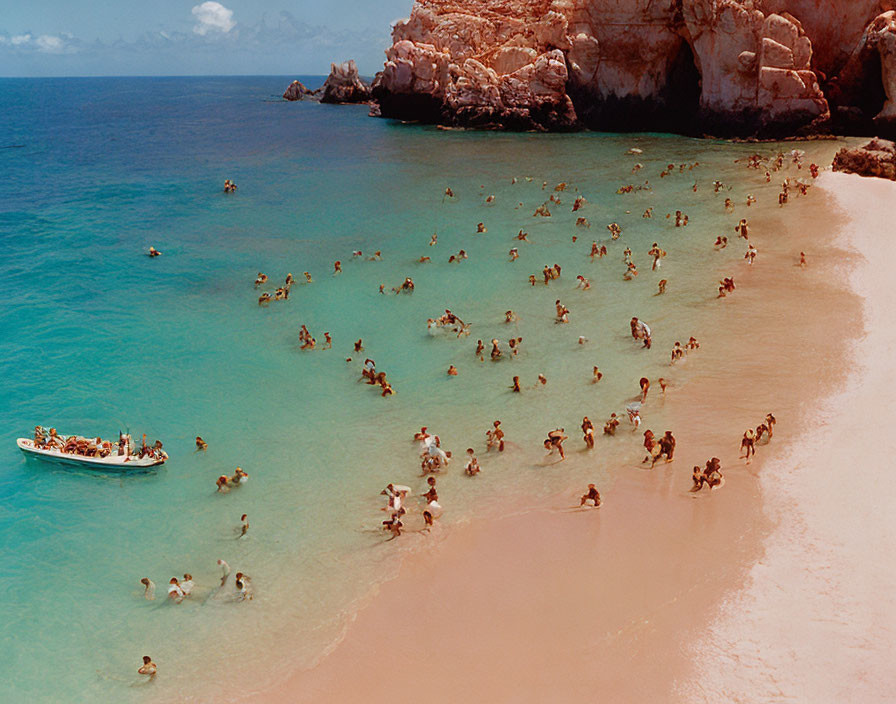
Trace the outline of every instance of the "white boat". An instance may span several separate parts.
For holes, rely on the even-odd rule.
[[[120,470],[147,468],[163,464],[168,458],[167,454],[162,451],[160,457],[147,456],[140,458],[135,455],[117,455],[118,448],[117,444],[112,444],[112,453],[105,457],[95,457],[63,452],[57,448],[40,448],[35,446],[33,439],[23,438],[17,438],[17,445],[22,452],[29,456],[52,462],[89,467],[97,469]]]

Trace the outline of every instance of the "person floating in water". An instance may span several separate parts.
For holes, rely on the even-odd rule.
[[[152,258],[160,256],[162,253],[154,248],[154,246],[150,246],[147,255]]]

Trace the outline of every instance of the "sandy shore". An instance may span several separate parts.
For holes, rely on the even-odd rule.
[[[698,361],[705,373],[649,403],[664,403],[671,412],[679,448],[674,462],[647,472],[639,467],[640,453],[633,452],[631,465],[621,467],[601,509],[576,509],[578,490],[543,498],[541,508],[500,520],[484,519],[457,530],[404,563],[397,578],[383,586],[351,624],[342,642],[313,670],[294,673],[276,687],[252,697],[263,702],[387,702],[398,696],[423,696],[429,702],[484,701],[531,702],[603,696],[615,702],[753,700],[751,672],[738,671],[719,649],[733,642],[746,617],[731,606],[757,586],[756,571],[784,530],[776,478],[791,454],[820,444],[804,430],[817,426],[818,404],[848,382],[850,398],[861,403],[867,384],[893,380],[888,358],[879,357],[893,342],[890,300],[873,299],[865,311],[872,334],[859,341],[867,365],[862,376],[846,375],[850,351],[863,328],[859,298],[831,283],[846,274],[845,262],[858,261],[835,248],[850,246],[838,230],[863,251],[894,248],[885,217],[856,208],[858,203],[893,202],[894,184],[827,175],[822,180],[837,188],[853,220],[834,220],[820,188],[781,211],[793,226],[785,239],[774,236],[785,225],[779,214],[751,222],[761,259],[753,269],[737,269],[738,293],[715,304],[757,333],[749,349],[705,341]],[[802,599],[799,566],[776,587],[790,595],[770,619],[756,618],[747,651],[774,646],[785,630],[796,645],[817,630],[801,628],[834,607],[841,585],[832,584],[828,599]],[[836,435],[837,452],[817,458],[802,476],[809,487],[860,469],[844,462],[853,452],[867,457],[892,410],[885,405],[883,382],[871,404],[876,422],[859,432],[869,410],[850,411],[850,433]],[[737,457],[743,429],[757,425],[769,410],[780,420],[773,440],[750,465]],[[691,467],[720,456],[727,480],[722,490],[689,494]],[[885,284],[890,258],[883,257],[861,262],[861,284]],[[834,520],[855,528],[855,502],[833,513]],[[864,622],[845,627],[858,638],[872,638]],[[873,494],[874,487],[843,477],[836,482]],[[779,697],[800,699],[805,690],[781,687]],[[793,665],[792,659],[768,659],[768,671]],[[795,266],[801,248],[810,256],[808,269]],[[882,579],[893,578],[892,567],[884,566]],[[855,595],[863,605],[868,594]]]

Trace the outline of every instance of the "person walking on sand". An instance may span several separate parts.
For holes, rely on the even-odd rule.
[[[751,457],[755,454],[755,443],[756,433],[752,428],[748,428],[743,435],[741,446],[741,451],[744,453],[741,457],[745,459],[749,462]]]

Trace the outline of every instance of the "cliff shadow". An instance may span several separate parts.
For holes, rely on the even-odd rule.
[[[590,86],[569,83],[566,91],[572,100],[580,121],[586,128],[599,131],[630,132],[659,131],[691,135],[700,135],[700,101],[702,79],[691,48],[687,41],[682,39],[674,58],[670,63],[665,85],[656,96],[646,98],[635,96],[610,96],[603,98],[596,96]]]
[[[833,79],[825,89],[831,103],[832,117],[835,131],[839,133],[873,136],[881,132],[880,127],[875,125],[874,119],[882,110],[887,98],[884,86],[880,53],[876,48],[865,47],[838,78]]]

